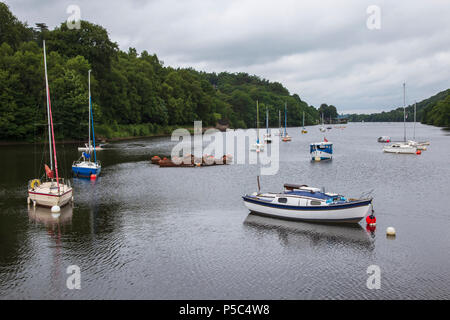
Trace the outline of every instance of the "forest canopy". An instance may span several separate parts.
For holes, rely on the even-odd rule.
[[[289,126],[301,126],[304,111],[306,124],[316,124],[319,118],[318,110],[304,102],[298,94],[291,94],[281,83],[273,82],[245,73],[207,73],[188,68],[174,68],[164,65],[157,55],[143,51],[139,53],[132,47],[127,52],[121,51],[117,44],[110,40],[107,30],[100,26],[83,20],[80,29],[68,29],[65,22],[51,31],[44,23],[36,23],[35,29],[19,21],[10,11],[7,5],[0,2],[0,140],[31,140],[41,137],[45,131],[46,115],[46,103],[42,39],[46,41],[49,84],[57,137],[67,139],[81,139],[87,136],[88,108],[88,70],[92,69],[91,78],[91,88],[96,130],[99,136],[108,138],[122,136],[142,136],[167,132],[175,126],[192,126],[194,120],[202,120],[205,126],[214,126],[218,123],[227,124],[232,128],[247,128],[256,126],[256,101],[259,100],[260,120],[262,126],[266,111],[269,110],[271,126],[278,126],[278,111],[287,103]]]

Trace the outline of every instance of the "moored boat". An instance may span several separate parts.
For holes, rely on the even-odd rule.
[[[356,223],[366,216],[370,209],[372,202],[372,198],[352,199],[348,199],[341,195],[333,193],[323,192],[317,188],[309,187],[305,185],[285,184],[283,192],[277,193],[254,193],[251,195],[244,195],[243,199],[246,206],[252,213],[256,214],[284,219],[314,222],[345,222]]]
[[[382,136],[378,138],[377,141],[381,143],[389,143],[391,140],[392,139],[388,136]]]
[[[28,186],[28,196],[27,203],[47,207],[51,207],[56,212],[60,211],[60,207],[66,205],[69,201],[73,201],[72,188],[69,181],[65,183],[64,179],[59,177],[56,147],[54,134],[52,113],[47,71],[45,44],[45,39],[43,43],[44,67],[46,87],[47,107],[48,128],[49,144],[49,152],[50,168],[45,164],[45,181],[42,182],[41,179],[34,179],[29,181]]]
[[[100,174],[101,170],[101,163],[97,159],[96,154],[97,148],[95,144],[95,136],[93,115],[92,108],[91,98],[90,83],[90,76],[91,70],[89,70],[88,73],[89,100],[89,122],[88,120],[89,134],[88,142],[86,146],[87,151],[83,151],[81,157],[76,161],[72,164],[72,171],[75,177],[92,178],[96,178]],[[92,127],[92,139],[93,145],[91,145],[91,125]],[[94,161],[91,161],[92,155],[92,151],[94,156]]]
[[[330,160],[332,159],[333,151],[333,143],[329,142],[325,137],[323,142],[310,143],[310,154],[313,161]]]
[[[292,140],[290,136],[288,135],[287,130],[287,103],[285,103],[285,123],[284,132],[282,136],[282,141],[284,142],[288,142]]]
[[[389,153],[402,154],[416,154],[417,152],[417,148],[406,143],[395,143],[391,145],[383,147],[383,152]]]

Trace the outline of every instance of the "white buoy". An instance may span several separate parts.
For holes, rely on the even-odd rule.
[[[386,231],[386,235],[389,236],[395,236],[396,234],[395,228],[393,227],[388,227]]]
[[[61,210],[59,206],[57,205],[53,206],[52,205],[51,212],[54,213],[59,213]]]

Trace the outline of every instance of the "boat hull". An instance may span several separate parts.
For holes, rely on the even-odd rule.
[[[384,149],[383,147],[383,152],[387,153],[404,154],[416,154],[417,150],[417,149],[412,147],[410,148],[397,148],[385,147]]]
[[[33,189],[28,189],[28,196],[30,201],[35,203],[40,206],[47,207],[52,207],[56,205],[61,207],[69,203],[72,199],[73,193],[72,188],[66,185],[60,184],[60,195],[55,188],[51,188],[46,184],[51,184],[48,182],[42,184],[42,185]]]
[[[356,223],[366,216],[369,211],[372,200],[364,200],[355,202],[351,202],[343,205],[324,206],[312,207],[307,207],[284,205],[280,205],[261,201],[256,198],[248,196],[243,197],[246,207],[253,213],[259,215],[272,217],[289,220],[312,222],[333,223]]]
[[[88,178],[93,174],[98,176],[100,174],[101,170],[101,166],[86,166],[78,165],[80,166],[74,165],[73,164],[72,169],[73,175],[76,177],[83,177]]]

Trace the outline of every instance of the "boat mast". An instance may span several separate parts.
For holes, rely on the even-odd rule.
[[[287,102],[285,102],[285,138],[287,135]]]
[[[266,108],[266,130],[267,134],[269,134],[269,130],[268,115],[269,115],[268,112],[268,108]]]
[[[45,78],[46,84],[47,107],[48,123],[48,128],[49,148],[49,152],[50,162],[51,166],[50,167],[53,172],[52,148],[51,137],[51,130],[49,104],[50,106],[50,100],[48,86],[47,63],[46,65],[46,55],[45,40],[43,40],[44,61]]]
[[[90,116],[92,127],[93,148],[94,150],[94,162],[97,163],[96,158],[96,152],[95,139],[94,124],[92,108],[91,96],[90,83],[90,74],[91,70],[89,70],[89,106]]]
[[[90,153],[91,147],[91,110],[91,100],[90,83],[90,76],[91,70],[89,70],[88,73],[88,79],[89,97],[89,109],[88,107],[89,115],[88,125],[89,131],[88,146],[89,150],[88,150]]]
[[[303,129],[304,127],[304,111],[303,113]]]
[[[257,107],[257,144],[259,144],[259,111],[258,100],[256,101]]]
[[[281,128],[282,128],[281,125],[281,110],[279,110],[279,123],[280,133],[282,131]]]
[[[413,139],[415,142],[415,134],[416,118],[416,107],[417,103],[415,101],[414,110],[414,120]]]
[[[405,90],[406,90],[405,87],[406,85],[407,84],[403,83],[403,91],[404,95],[403,99],[404,113],[404,142],[406,142],[406,104],[405,106],[406,102],[405,95],[406,95]]]
[[[58,191],[58,195],[60,192],[58,170],[56,152],[55,142],[54,133],[54,129],[52,117],[51,104],[49,89],[48,83],[47,72],[46,68],[45,67],[46,78],[46,86],[48,101],[48,108],[50,121],[53,150],[53,154],[55,167],[56,176]],[[45,43],[45,39],[43,44],[44,48],[44,56],[45,66],[46,66],[45,44]]]

